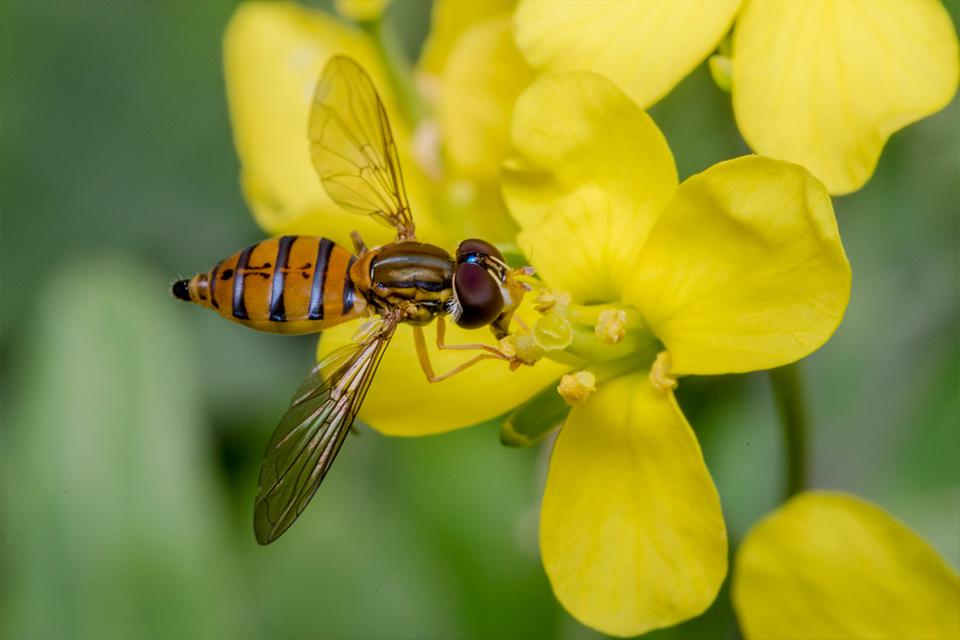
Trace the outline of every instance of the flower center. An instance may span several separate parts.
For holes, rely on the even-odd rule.
[[[649,367],[662,347],[643,322],[638,311],[630,306],[619,303],[587,305],[573,303],[568,292],[542,289],[535,302],[537,310],[541,315],[532,326],[504,338],[502,347],[531,364],[544,357],[578,368],[596,367],[606,362],[619,372]],[[612,367],[603,365],[604,372]]]

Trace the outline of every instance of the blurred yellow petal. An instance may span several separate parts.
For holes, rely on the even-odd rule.
[[[357,228],[372,241],[388,239],[391,233],[372,222],[343,211],[328,198],[311,164],[306,131],[311,100],[315,85],[327,60],[336,53],[348,53],[378,78],[379,67],[375,52],[364,36],[327,15],[289,3],[253,2],[241,5],[230,20],[224,39],[224,63],[228,99],[236,147],[242,166],[242,181],[245,194],[259,224],[271,234],[292,233],[311,233],[330,236],[344,243],[352,229]]]
[[[444,211],[448,225],[454,229],[458,239],[473,237],[483,238],[495,244],[515,245],[517,225],[506,209],[501,192],[499,179],[487,181],[479,181],[457,178],[452,178],[444,182],[445,191]]]
[[[830,492],[811,492],[795,497],[756,526],[745,538],[736,558],[732,597],[744,637],[768,640],[915,639],[960,639],[960,578],[930,546],[914,532],[881,509],[854,496]]]
[[[418,66],[420,70],[433,75],[439,75],[443,70],[451,51],[462,34],[474,24],[492,18],[510,15],[516,0],[486,0],[480,1],[448,0],[435,0],[432,8],[430,32],[423,48]]]
[[[642,106],[647,107],[665,95],[715,48],[727,32],[739,8],[741,0],[674,0],[670,2],[596,2],[592,0],[571,0],[558,4],[551,0],[524,0],[518,5],[515,21],[515,31],[518,46],[532,66],[543,71],[589,70],[605,75]]]
[[[734,34],[733,99],[738,126],[749,144],[756,152],[802,164],[826,184],[831,193],[840,194],[860,189],[871,176],[887,138],[897,130],[946,106],[956,91],[958,79],[958,38],[949,16],[939,0],[805,0],[801,2],[747,2]]]
[[[442,74],[439,101],[439,119],[444,143],[457,173],[473,178],[490,181],[498,178],[502,163],[510,153],[510,119],[517,96],[533,79],[533,75],[513,44],[510,17],[501,17],[479,23],[467,30],[454,45]]]
[[[719,499],[693,433],[672,396],[654,390],[644,372],[606,382],[586,402],[574,407],[554,446],[544,496],[540,527],[541,550],[545,568],[555,593],[566,609],[581,622],[610,635],[627,636],[674,624],[699,614],[713,601],[727,571],[727,539]]]
[[[448,379],[437,383],[429,383],[420,367],[413,339],[412,327],[403,323],[398,329],[384,357],[359,414],[360,419],[385,435],[408,436],[429,435],[479,423],[499,416],[523,403],[545,387],[553,384],[568,369],[546,359],[511,372],[507,363],[499,360],[483,361]],[[452,350],[438,351],[435,346],[435,327],[431,325],[424,328],[434,371],[439,375],[472,358],[477,352]],[[460,329],[447,317],[445,342],[450,345],[475,343],[498,344],[488,329],[468,330]],[[318,352],[320,357],[338,347],[348,343],[358,327],[358,323],[350,323],[325,332],[320,340]]]
[[[512,140],[519,156],[505,163],[503,189],[508,208],[522,228],[517,243],[549,286],[569,291],[576,301],[598,301],[619,299],[633,262],[654,219],[676,190],[677,178],[673,157],[661,132],[650,117],[606,78],[586,71],[544,76],[524,92],[517,101],[512,122]]]
[[[850,295],[850,268],[841,244],[830,198],[823,184],[798,165],[756,156],[747,156],[720,163],[685,181],[653,227],[641,254],[626,300],[640,309],[653,333],[668,347],[673,374],[720,374],[770,368],[793,362],[813,352],[830,337],[841,320]]]
[[[448,177],[445,202],[448,219],[455,220],[463,237],[474,236],[497,242],[514,242],[516,226],[502,202],[499,179],[500,166],[510,150],[509,126],[512,108],[518,94],[532,79],[532,73],[513,44],[509,18],[514,6],[514,1],[486,0],[482,2],[438,0],[433,5],[431,32],[425,44],[419,65],[418,86],[434,105],[446,154]]]
[[[292,3],[254,2],[242,4],[233,15],[224,37],[224,63],[228,98],[235,143],[242,166],[241,186],[259,224],[271,235],[291,233],[323,235],[349,245],[349,233],[356,228],[371,246],[390,240],[394,234],[390,229],[362,216],[345,211],[331,201],[324,190],[310,160],[307,127],[311,101],[320,72],[331,56],[342,53],[353,57],[370,73],[386,106],[401,153],[402,168],[419,235],[424,239],[446,240],[433,220],[417,165],[408,159],[406,152],[408,138],[377,54],[368,40],[360,32],[323,13],[309,10]]]
[[[334,7],[338,14],[345,17],[358,22],[370,22],[379,19],[389,4],[390,0],[334,0]]]

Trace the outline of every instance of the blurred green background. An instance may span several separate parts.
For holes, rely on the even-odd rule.
[[[427,438],[395,440],[368,430],[353,438],[308,511],[276,545],[259,548],[252,534],[252,505],[262,447],[312,359],[315,338],[289,338],[252,332],[171,300],[167,285],[262,237],[240,197],[221,69],[221,36],[234,2],[105,2],[89,0],[0,3],[0,143],[2,431],[0,634],[3,638],[482,637],[590,638],[599,635],[573,621],[554,600],[537,555],[537,513],[548,451],[502,449],[493,424]],[[804,364],[814,421],[812,485],[853,491],[887,508],[927,538],[955,568],[960,562],[960,302],[958,295],[960,110],[956,98],[948,109],[893,136],[868,187],[834,203],[854,275],[853,296],[844,322],[833,339]],[[783,479],[780,433],[765,374],[684,381],[679,393],[721,494],[733,542],[781,499]],[[733,123],[729,102],[701,67],[651,112],[673,148],[682,177],[747,151]],[[650,637],[731,637],[735,628],[725,591],[704,617]],[[428,27],[428,1],[400,0],[389,12],[414,57]],[[947,3],[956,24],[959,4]]]

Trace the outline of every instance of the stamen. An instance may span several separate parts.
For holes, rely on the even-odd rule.
[[[573,374],[567,374],[562,377],[558,386],[557,391],[568,405],[573,405],[581,403],[587,400],[596,389],[596,378],[594,374],[588,371],[580,371]]]
[[[622,309],[607,308],[600,311],[599,317],[595,327],[595,333],[602,341],[608,344],[616,344],[623,340],[626,333],[627,317],[626,311]]]
[[[570,294],[564,291],[556,291],[543,289],[536,298],[535,305],[536,310],[542,313],[545,313],[554,309],[563,310],[570,304],[571,298]]]
[[[671,359],[668,351],[662,351],[657,356],[650,370],[649,377],[653,387],[662,393],[666,393],[674,389],[678,386],[677,378],[671,372]]]
[[[544,356],[544,351],[537,344],[531,332],[527,331],[521,331],[507,336],[500,341],[499,346],[502,351],[511,358],[516,357],[525,364],[533,365]]]

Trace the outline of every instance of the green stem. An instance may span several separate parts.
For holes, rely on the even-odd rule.
[[[799,363],[794,363],[769,371],[772,389],[784,432],[784,441],[787,457],[787,476],[786,497],[791,497],[804,489],[807,482],[808,411]]]
[[[360,23],[361,28],[368,33],[376,46],[392,87],[396,96],[399,108],[409,124],[411,132],[426,115],[426,108],[414,85],[412,67],[406,56],[396,32],[387,18],[383,16],[378,20]]]
[[[602,383],[637,369],[637,359],[629,357],[605,362],[593,363],[586,369],[596,376],[596,383],[598,387]]]
[[[632,355],[639,360],[655,357],[655,352],[651,355],[652,344],[646,335],[636,332],[628,332],[620,342],[612,344],[603,341],[592,331],[573,327],[573,341],[567,346],[566,351],[589,362],[599,362],[620,359]]]

